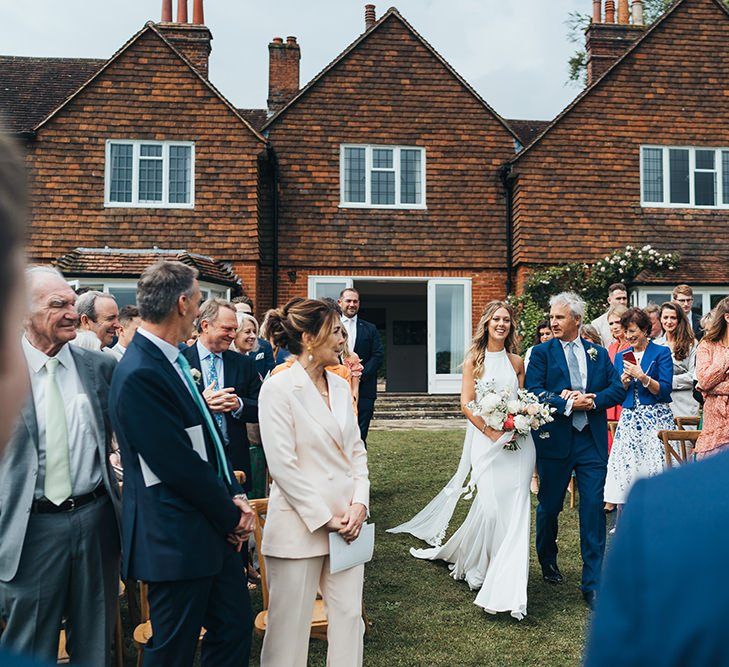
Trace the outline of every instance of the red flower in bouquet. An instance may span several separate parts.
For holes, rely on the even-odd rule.
[[[514,416],[515,415],[509,414],[504,422],[503,426],[503,430],[506,431],[514,430],[515,427]]]

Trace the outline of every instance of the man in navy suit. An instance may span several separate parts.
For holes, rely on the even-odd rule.
[[[358,355],[364,367],[359,386],[358,409],[358,421],[362,440],[366,442],[369,427],[374,411],[374,407],[377,394],[377,372],[382,363],[384,356],[383,348],[379,334],[374,324],[365,321],[358,317],[358,313],[360,306],[360,295],[354,288],[347,288],[340,293],[339,304],[342,311],[342,322],[347,330],[348,336],[347,347]]]
[[[226,451],[235,470],[243,471],[247,477],[243,487],[246,492],[250,490],[251,465],[246,424],[258,422],[258,409],[257,404],[261,383],[254,359],[228,349],[236,336],[237,322],[235,307],[222,299],[210,299],[201,306],[198,318],[198,338],[195,344],[182,352],[192,367],[201,372],[197,384],[205,399],[223,436]]]
[[[254,517],[226,455],[220,431],[197,388],[188,362],[176,345],[189,337],[201,298],[195,270],[181,263],[160,261],[146,269],[139,280],[137,298],[142,322],[113,377],[110,399],[111,418],[120,447],[124,471],[122,518],[122,576],[147,582],[153,637],[145,648],[144,666],[192,666],[201,626],[207,629],[202,645],[202,665],[220,667],[248,665],[253,617],[239,552],[245,537],[251,531]]]
[[[558,517],[563,505],[565,493],[573,471],[576,475],[579,497],[580,542],[583,565],[581,590],[589,607],[594,604],[605,547],[606,525],[603,507],[603,495],[607,466],[607,420],[605,411],[623,400],[625,391],[605,348],[597,346],[578,336],[585,314],[585,302],[574,293],[562,293],[550,299],[550,323],[554,338],[533,348],[526,376],[526,387],[555,409],[552,422],[537,430],[534,439],[537,452],[537,465],[540,481],[536,522],[536,548],[545,581],[555,584],[561,583],[563,578],[557,564],[557,550]]]
[[[637,482],[630,493],[609,551],[587,648],[585,664],[589,667],[660,665],[664,667],[717,666],[729,664],[729,634],[726,627],[729,614],[729,535],[725,527],[729,524],[729,496],[726,491],[729,474],[729,454],[722,453],[697,463]]]

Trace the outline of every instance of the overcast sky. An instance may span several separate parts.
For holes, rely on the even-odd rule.
[[[397,0],[394,4],[415,29],[505,118],[551,119],[575,97],[579,89],[567,85],[567,60],[576,47],[567,40],[565,21],[570,11],[591,12],[591,0]],[[267,45],[273,36],[296,35],[302,48],[301,77],[302,87],[364,30],[364,0],[205,0],[205,19],[214,36],[210,67],[210,80],[239,108],[264,108],[267,95]],[[10,55],[108,58],[148,20],[159,21],[161,0],[0,0],[0,54]],[[376,5],[378,19],[394,0]]]

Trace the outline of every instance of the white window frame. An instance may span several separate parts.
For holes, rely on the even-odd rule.
[[[694,301],[694,306],[701,306],[702,316],[711,311],[710,300],[711,294],[724,294],[729,296],[729,284],[727,285],[704,286],[698,287],[692,286]],[[669,294],[669,299],[675,284],[669,286],[662,285],[635,286],[633,294],[637,294],[637,306],[644,309],[648,304],[648,293],[656,293],[665,292]],[[662,304],[655,304],[659,306]]]
[[[66,282],[75,290],[88,286],[104,286],[100,291],[111,294],[112,288],[137,289],[138,280],[134,280],[113,278],[100,277],[67,277]],[[215,296],[219,296],[230,302],[231,296],[231,288],[204,281],[200,281],[199,285],[204,300],[210,296],[211,292],[216,292]]]
[[[645,144],[640,146],[640,187],[641,207],[646,208],[671,208],[684,209],[691,208],[712,210],[717,209],[729,209],[729,201],[723,202],[723,173],[722,152],[729,152],[729,147],[662,145]],[[696,154],[697,150],[715,151],[716,191],[716,205],[695,205],[695,192]],[[670,203],[670,174],[669,151],[676,149],[689,151],[689,203]],[[650,202],[644,200],[644,149],[662,149],[663,183],[663,202]],[[699,169],[699,172],[709,172],[709,170]]]
[[[195,143],[188,141],[164,141],[144,140],[110,139],[106,141],[105,154],[105,183],[104,206],[108,208],[150,208],[173,209],[193,209],[195,205]],[[155,145],[162,146],[162,160],[163,164],[162,183],[162,200],[157,202],[139,201],[139,173],[140,145]],[[133,145],[132,166],[132,202],[118,202],[110,200],[111,180],[111,145]],[[169,203],[169,148],[172,146],[190,147],[190,201],[186,203]]]
[[[427,209],[426,198],[426,148],[417,146],[397,145],[347,144],[341,144],[340,149],[340,208],[394,209],[405,210],[422,210]],[[373,170],[380,171],[391,171],[389,170],[373,168],[373,149],[380,149],[393,150],[393,164],[395,176],[395,204],[371,204],[371,174]],[[349,148],[365,148],[365,202],[345,202],[345,151]],[[422,190],[420,203],[400,203],[401,197],[401,187],[400,154],[401,150],[416,150],[420,152],[421,156],[420,174]]]

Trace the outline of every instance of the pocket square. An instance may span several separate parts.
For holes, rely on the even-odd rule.
[[[546,432],[543,432],[539,434],[539,438],[542,439],[546,439],[550,438],[550,433]]]

